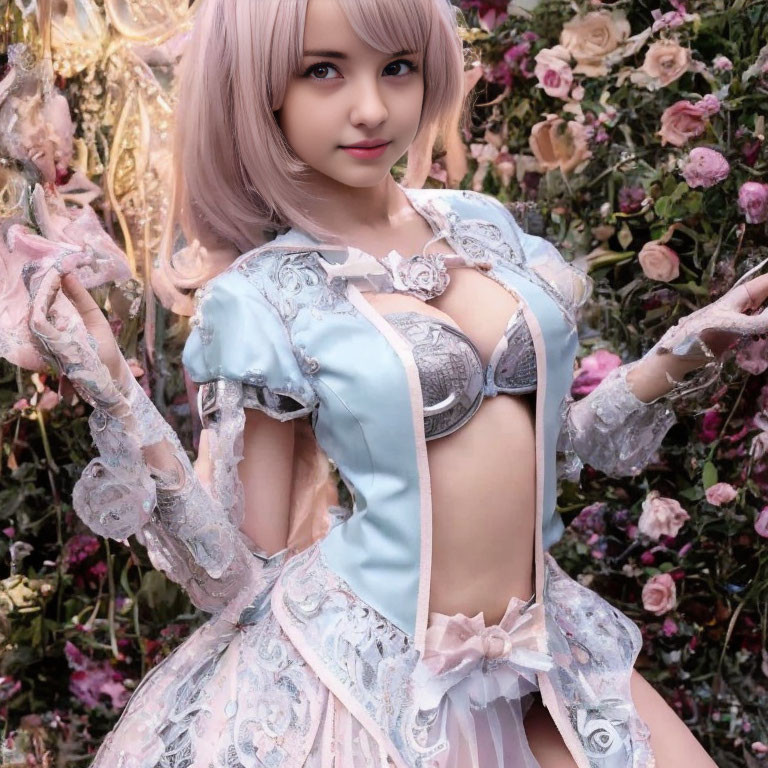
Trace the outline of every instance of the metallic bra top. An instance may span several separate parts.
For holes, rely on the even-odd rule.
[[[518,307],[508,324],[503,338],[496,347],[487,366],[484,367],[478,348],[471,339],[453,325],[443,320],[414,311],[388,313],[384,316],[410,345],[418,370],[423,399],[425,438],[429,440],[448,435],[466,424],[478,409],[484,397],[500,394],[527,394],[535,391],[537,385],[536,358],[532,337],[523,316],[522,307]]]

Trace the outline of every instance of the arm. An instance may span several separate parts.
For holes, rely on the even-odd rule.
[[[636,475],[650,462],[675,419],[673,402],[707,386],[719,379],[723,354],[737,337],[768,332],[768,309],[753,315],[744,314],[745,310],[758,308],[768,296],[768,274],[738,285],[763,266],[763,262],[741,278],[733,288],[716,301],[683,318],[665,333],[656,345],[639,360],[628,363],[611,372],[592,393],[575,403],[569,395],[562,404],[558,475],[577,480],[584,462],[611,476]],[[494,198],[484,196],[503,224],[510,241],[524,254],[526,264],[556,292],[564,309],[575,324],[580,310],[589,299],[593,283],[588,275],[565,261],[555,246],[543,238],[525,233],[508,210]],[[695,374],[686,380],[686,375],[695,370]]]
[[[742,284],[737,284],[716,301],[683,318],[666,332],[655,346],[639,360],[621,366],[610,373],[593,392],[579,402],[567,401],[563,418],[563,428],[557,448],[566,456],[560,467],[560,475],[576,481],[583,461],[611,476],[636,475],[649,463],[675,420],[673,402],[719,380],[725,353],[737,338],[765,332],[768,328],[768,310],[750,315],[744,311],[761,306],[768,295],[768,274]],[[697,373],[687,381],[683,378],[693,370]]]
[[[88,421],[99,456],[90,463],[76,485],[72,501],[79,516],[98,534],[118,539],[134,534],[146,545],[153,564],[184,587],[197,607],[216,614],[228,606],[234,619],[243,600],[270,582],[282,558],[288,522],[293,452],[293,427],[290,420],[308,409],[281,393],[289,389],[305,391],[306,382],[280,381],[280,394],[268,385],[280,375],[269,364],[282,356],[269,346],[272,339],[258,336],[258,317],[242,315],[262,311],[260,303],[238,301],[224,290],[213,306],[226,309],[226,316],[209,318],[208,326],[195,327],[185,350],[194,373],[209,380],[202,385],[200,401],[204,428],[200,454],[194,468],[175,434],[130,373],[122,357],[112,357],[114,377],[99,358],[99,348],[82,323],[72,322],[61,332],[47,318],[57,288],[53,278],[35,302],[31,328],[78,391],[95,408]],[[227,374],[228,362],[213,349],[205,360],[198,354],[200,338],[217,339],[216,327],[232,327],[232,321],[252,327],[254,348],[246,351],[252,363],[264,362],[264,373],[253,386]],[[70,297],[84,318],[89,312],[95,321],[106,322],[86,290],[70,287]]]

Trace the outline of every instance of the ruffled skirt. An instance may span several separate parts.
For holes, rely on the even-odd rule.
[[[413,768],[539,768],[525,735],[524,718],[542,679],[550,681],[591,768],[634,768],[654,765],[647,728],[637,715],[631,700],[629,682],[641,635],[633,623],[593,592],[573,581],[546,555],[547,578],[543,604],[512,598],[499,625],[486,626],[482,616],[430,614],[425,653],[410,677],[418,724],[409,746],[419,756]],[[276,564],[267,573],[267,586],[241,614],[236,624],[213,617],[144,678],[96,756],[91,768],[383,768],[404,764],[389,757],[381,743],[321,681],[283,631],[271,608],[272,587],[283,566]]]

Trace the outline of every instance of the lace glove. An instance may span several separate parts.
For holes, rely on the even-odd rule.
[[[724,354],[736,338],[768,332],[768,308],[750,316],[743,311],[761,306],[768,293],[768,274],[743,284],[743,280],[763,266],[764,262],[747,273],[721,298],[683,318],[666,332],[643,359],[660,354],[670,354],[689,363],[703,365],[694,375],[683,381],[676,381],[667,373],[672,390],[649,402],[642,401],[632,392],[626,376],[640,361],[629,363],[611,371],[589,395],[575,403],[570,395],[563,404],[560,436],[558,442],[558,476],[577,481],[584,462],[612,477],[637,475],[651,461],[676,418],[672,405],[675,401],[707,387],[720,378]]]
[[[134,533],[146,546],[153,563],[186,589],[194,603],[203,610],[217,612],[253,582],[258,563],[237,527],[242,517],[242,491],[235,465],[242,459],[242,430],[244,422],[241,385],[236,382],[221,382],[220,412],[210,431],[212,473],[207,486],[198,476],[172,428],[160,414],[125,365],[117,383],[99,357],[96,344],[77,314],[53,310],[60,277],[53,268],[38,281],[30,314],[30,329],[47,355],[71,381],[79,395],[95,408],[88,421],[99,456],[91,461],[76,484],[73,494],[74,510],[89,527],[100,535],[121,540]],[[146,447],[162,459],[157,467],[149,466],[144,457]],[[283,552],[273,556],[277,563]]]

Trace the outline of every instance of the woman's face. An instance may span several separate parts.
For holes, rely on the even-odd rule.
[[[389,173],[392,166],[406,153],[416,134],[420,120],[424,91],[421,51],[383,53],[369,46],[357,37],[336,0],[309,0],[304,31],[304,56],[299,74],[290,81],[283,104],[277,114],[278,123],[294,152],[318,174],[350,187],[373,187]],[[350,152],[343,148],[371,140],[387,146],[375,152]]]

